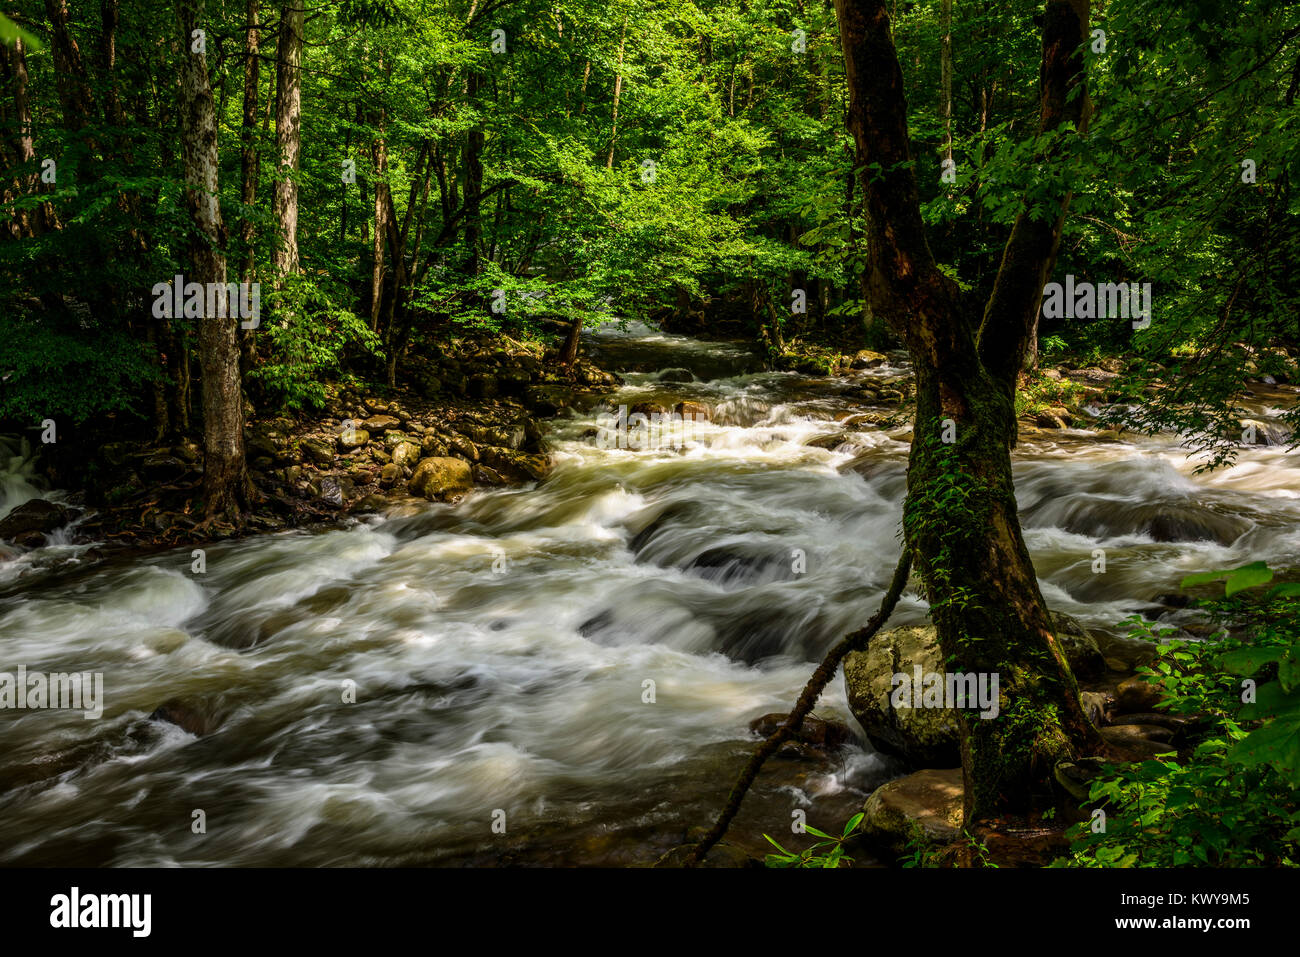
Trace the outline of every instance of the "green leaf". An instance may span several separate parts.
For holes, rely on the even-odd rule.
[[[12,46],[16,40],[21,39],[25,46],[33,52],[39,52],[43,50],[43,46],[39,39],[28,31],[20,27],[6,16],[0,13],[0,43]]]

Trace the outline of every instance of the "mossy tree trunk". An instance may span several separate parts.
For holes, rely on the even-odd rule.
[[[869,256],[864,284],[871,307],[904,339],[917,373],[917,406],[904,515],[905,533],[930,601],[941,647],[952,671],[997,673],[1001,692],[1000,712],[990,720],[964,710],[962,739],[966,824],[974,829],[998,814],[1022,812],[1038,803],[1057,761],[1100,748],[1099,736],[1082,711],[1073,674],[1054,635],[1018,522],[1009,453],[1016,439],[1015,388],[1046,278],[1053,264],[1068,197],[1062,200],[1060,214],[1042,222],[1022,215],[1013,228],[990,300],[982,309],[937,267],[925,236],[908,138],[906,102],[886,6],[881,0],[836,0],[850,93],[849,121],[862,171]],[[1087,110],[1086,90],[1072,99],[1066,94],[1084,80],[1080,43],[1088,36],[1087,0],[1048,0],[1044,25],[1040,132],[1049,132],[1068,122],[1080,127]]]

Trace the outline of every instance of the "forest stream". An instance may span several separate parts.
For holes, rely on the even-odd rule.
[[[872,615],[896,561],[909,427],[844,418],[872,412],[852,396],[863,380],[899,378],[907,369],[887,364],[834,379],[767,371],[744,346],[694,340],[635,325],[603,327],[586,338],[591,357],[626,380],[603,404],[547,423],[556,471],[540,486],[476,491],[455,505],[420,503],[332,530],[264,535],[207,547],[205,574],[192,573],[190,549],[78,565],[84,547],[57,536],[49,546],[0,562],[0,634],[9,660],[43,672],[103,672],[104,720],[66,711],[13,711],[0,726],[0,860],[9,865],[647,865],[716,815],[754,737],[747,725],[762,714],[787,711],[823,651]],[[1258,447],[1234,467],[1199,476],[1174,435],[1108,441],[1081,429],[1027,433],[1014,453],[1021,518],[1048,606],[1112,634],[1134,613],[1176,628],[1195,615],[1171,600],[1184,574],[1257,560],[1285,568],[1300,551],[1300,452]],[[761,857],[764,832],[785,840],[795,808],[821,829],[837,829],[898,766],[862,740],[825,757],[793,756],[770,761],[727,840]],[[680,448],[603,448],[596,418],[616,406],[699,403],[711,411]],[[41,492],[17,455],[0,480],[0,515]],[[1273,423],[1296,389],[1282,386],[1248,400],[1257,419]],[[852,726],[841,678],[835,678],[815,713]],[[923,621],[926,604],[909,589],[890,624]],[[180,702],[195,733],[149,716],[167,701]],[[1105,549],[1106,572],[1094,573],[1094,549]],[[206,833],[193,833],[194,811],[203,811]]]

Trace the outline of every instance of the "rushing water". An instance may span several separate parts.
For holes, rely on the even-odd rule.
[[[646,864],[715,814],[751,739],[746,724],[763,713],[787,710],[823,650],[873,612],[896,560],[907,428],[865,431],[834,451],[811,445],[856,406],[842,393],[854,383],[756,371],[752,356],[737,347],[607,327],[589,343],[605,366],[632,370],[612,404],[690,400],[714,410],[684,448],[610,449],[592,432],[602,407],[551,423],[558,469],[541,487],[477,492],[457,505],[414,505],[342,530],[283,533],[208,547],[205,574],[194,574],[189,550],[17,578],[41,562],[39,551],[0,564],[11,582],[0,594],[0,671],[102,672],[107,703],[100,721],[69,711],[7,711],[0,716],[0,862],[35,864]],[[1049,605],[1107,629],[1131,613],[1181,619],[1159,602],[1189,572],[1258,558],[1289,566],[1300,546],[1300,455],[1275,448],[1254,450],[1234,469],[1197,477],[1172,438],[1106,443],[1069,430],[1021,443],[1016,465],[1023,520]],[[836,827],[895,768],[865,745],[847,748],[826,763],[774,759],[734,829],[733,839],[761,854],[761,832],[788,836],[792,809],[805,808],[810,824]],[[164,701],[179,701],[197,735],[148,717]],[[841,681],[835,681],[817,713],[848,718]],[[894,622],[921,620],[925,603],[907,593]],[[9,506],[35,492],[30,476],[4,485]],[[1095,548],[1106,549],[1106,574],[1092,574]],[[857,375],[888,378],[901,371],[884,367]],[[504,812],[505,834],[492,831],[496,811]]]

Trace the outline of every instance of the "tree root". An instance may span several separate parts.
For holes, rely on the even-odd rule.
[[[878,610],[865,627],[848,635],[829,651],[808,681],[788,719],[761,744],[740,773],[723,810],[710,830],[700,841],[684,866],[693,867],[701,863],[712,848],[724,835],[766,760],[799,731],[826,686],[834,676],[843,658],[850,652],[864,648],[889,618],[908,580],[911,568],[911,551],[905,546],[888,589]]]

